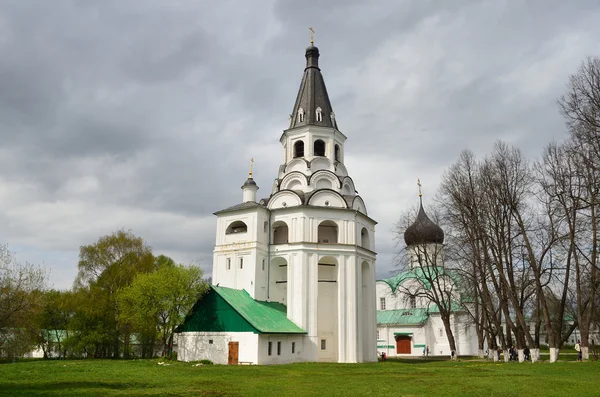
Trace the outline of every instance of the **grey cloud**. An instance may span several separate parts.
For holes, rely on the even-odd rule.
[[[571,3],[538,0],[526,3],[463,1],[411,1],[406,2],[320,1],[211,2],[205,1],[31,1],[3,2],[0,6],[0,189],[0,240],[25,248],[18,254],[38,260],[47,253],[54,274],[74,270],[78,247],[119,228],[130,229],[148,240],[158,253],[172,253],[180,262],[199,261],[210,271],[214,226],[212,212],[239,202],[250,156],[256,158],[255,174],[261,198],[269,195],[281,158],[278,138],[287,125],[304,66],[304,49],[308,44],[308,27],[313,25],[321,52],[320,63],[341,129],[347,136],[348,168],[378,225],[379,276],[388,275],[394,255],[392,227],[402,210],[415,204],[414,180],[421,175],[432,195],[440,175],[465,147],[483,155],[497,138],[521,145],[532,158],[548,140],[562,137],[565,128],[554,104],[568,78],[585,55],[595,55],[600,9],[594,0]]]

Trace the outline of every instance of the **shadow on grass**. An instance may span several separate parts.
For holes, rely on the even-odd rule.
[[[70,382],[34,383],[25,383],[21,382],[8,384],[0,382],[0,388],[4,394],[5,393],[11,394],[10,391],[14,391],[16,393],[27,394],[27,392],[42,391],[52,392],[53,391],[68,390],[72,391],[78,389],[98,389],[123,390],[133,388],[139,388],[143,384],[120,383],[116,382],[88,381],[68,381]]]
[[[407,364],[419,364],[419,365],[432,363],[447,362],[451,361],[447,358],[441,358],[433,357],[423,358],[419,357],[411,358],[396,358],[398,357],[391,358],[387,357],[386,362],[398,363]]]

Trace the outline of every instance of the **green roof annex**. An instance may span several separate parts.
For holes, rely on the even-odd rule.
[[[286,317],[286,306],[280,303],[254,300],[246,291],[216,286],[211,286],[210,290],[197,302],[179,330],[181,332],[203,332],[207,331],[218,332],[251,332],[259,334],[305,334],[306,332]]]

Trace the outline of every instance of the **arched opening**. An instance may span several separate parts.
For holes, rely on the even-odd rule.
[[[339,162],[340,161],[340,149],[339,145],[336,144],[334,148],[335,161]]]
[[[363,227],[361,230],[361,244],[360,246],[367,249],[370,249],[370,245],[369,234],[367,229]]]
[[[304,157],[304,142],[300,140],[294,143],[294,158],[303,157]]]
[[[288,264],[285,258],[277,257],[272,259],[270,263],[269,286],[268,300],[272,302],[278,302],[286,305],[287,295],[287,276]]]
[[[314,156],[325,156],[325,143],[324,141],[319,139],[314,142]]]
[[[333,244],[338,243],[338,227],[336,223],[332,221],[327,220],[320,223],[318,227],[318,243]]]
[[[338,271],[338,263],[335,257],[329,256],[319,258],[318,265],[318,284],[317,309],[318,361],[337,361],[338,355],[337,333],[338,329],[338,285],[337,281]]]
[[[278,221],[273,224],[273,244],[287,244],[289,241],[289,234],[288,227],[286,223],[282,221]]]
[[[322,120],[322,109],[319,107],[318,106],[315,112],[316,114],[316,120],[317,122],[321,122]]]
[[[233,234],[246,233],[247,231],[247,226],[244,222],[240,221],[235,221],[230,224],[226,230],[226,234]]]

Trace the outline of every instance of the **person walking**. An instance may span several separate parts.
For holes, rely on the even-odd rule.
[[[575,345],[575,349],[577,352],[577,361],[582,361],[582,353],[580,344],[580,340],[577,340],[577,343]]]

